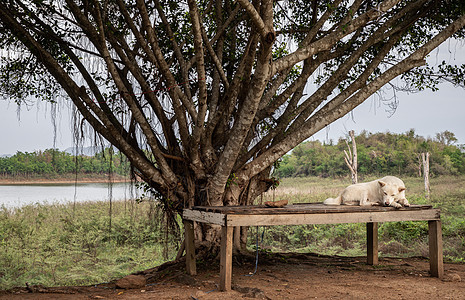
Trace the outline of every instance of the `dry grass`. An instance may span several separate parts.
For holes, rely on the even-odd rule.
[[[280,185],[274,190],[270,190],[264,194],[263,201],[278,200],[288,199],[290,203],[308,203],[323,202],[327,197],[335,196],[346,186],[351,183],[346,179],[336,179],[312,177],[305,178],[284,178],[280,181]],[[260,199],[257,200],[259,203]]]

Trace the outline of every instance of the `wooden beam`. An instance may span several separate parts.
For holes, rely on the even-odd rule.
[[[377,265],[378,263],[378,223],[374,222],[371,222],[366,224],[367,234],[367,264],[372,265]]]
[[[406,211],[425,210],[433,209],[431,205],[419,205],[411,204],[410,206],[397,209],[393,207],[379,206],[340,205],[325,205],[321,203],[294,203],[294,204],[286,206],[282,208],[271,208],[264,205],[225,206],[195,206],[190,209],[213,213],[249,215],[294,214],[305,214],[328,213],[343,213],[366,212]]]
[[[231,226],[259,226],[282,225],[322,224],[358,223],[386,222],[399,221],[419,221],[440,220],[440,210],[436,209],[429,209],[427,210],[403,211],[367,212],[341,213],[296,214],[250,215],[233,215],[235,214],[226,215],[226,225]]]
[[[183,219],[199,222],[211,224],[221,225],[221,226],[225,225],[225,218],[224,214],[219,213],[207,212],[197,210],[189,209],[184,209],[183,212]]]
[[[184,227],[185,233],[185,238],[186,260],[186,270],[189,275],[196,275],[196,264],[195,253],[194,230],[194,226],[193,221],[185,220],[183,220]]]
[[[229,226],[222,226],[221,233],[221,238],[220,261],[220,291],[231,291],[232,269],[232,249],[233,227]]]
[[[442,278],[444,274],[443,259],[443,250],[442,235],[441,220],[433,220],[428,222],[429,234],[429,250],[430,270],[431,276],[435,277]]]

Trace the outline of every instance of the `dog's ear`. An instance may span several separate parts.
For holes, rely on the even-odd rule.
[[[405,191],[407,189],[404,187],[400,187],[398,188],[399,192]]]
[[[382,187],[383,187],[387,184],[386,183],[382,181],[378,181],[379,185]]]

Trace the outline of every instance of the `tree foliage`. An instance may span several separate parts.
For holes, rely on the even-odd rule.
[[[449,131],[438,133],[435,139],[427,138],[416,135],[413,129],[403,134],[388,133],[370,133],[363,130],[355,139],[357,143],[359,174],[363,176],[383,176],[387,175],[410,176],[421,176],[421,160],[420,153],[429,152],[430,156],[431,175],[454,175],[465,174],[465,154],[463,146],[455,145],[449,141],[456,141],[455,135]],[[347,176],[349,172],[344,163],[344,155],[343,151],[346,147],[345,139],[340,139],[336,144],[323,144],[319,141],[304,142],[295,148],[292,153],[284,156],[275,172],[275,176],[282,177],[305,176],[337,177]],[[445,141],[442,136],[449,136]]]
[[[436,88],[438,82],[445,80],[464,86],[464,66],[441,65],[437,67],[424,65],[426,56],[448,38],[464,39],[465,7],[463,0],[315,0],[311,1],[231,0],[182,1],[164,0],[10,0],[0,2],[0,44],[1,50],[0,91],[3,96],[21,103],[30,96],[52,101],[70,101],[85,122],[75,121],[79,134],[87,124],[127,156],[135,171],[160,198],[165,207],[177,212],[190,205],[215,205],[246,204],[274,184],[268,178],[275,162],[293,148],[329,124],[348,113],[399,75],[408,89]],[[332,166],[316,166],[330,170]]]

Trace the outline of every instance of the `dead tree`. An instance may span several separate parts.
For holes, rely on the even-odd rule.
[[[423,168],[424,181],[426,197],[429,198],[430,192],[429,173],[429,156],[430,156],[429,152],[427,152],[421,154],[422,158]]]
[[[352,184],[356,184],[358,182],[357,169],[358,165],[357,158],[357,151],[355,138],[353,129],[349,133],[349,134],[351,138],[352,147],[352,151],[351,148],[347,140],[346,139],[346,144],[348,148],[348,153],[345,149],[344,151],[345,157],[344,156],[345,161],[351,172]]]
[[[422,177],[422,154],[419,153],[417,156],[418,160],[418,176],[421,177]]]

